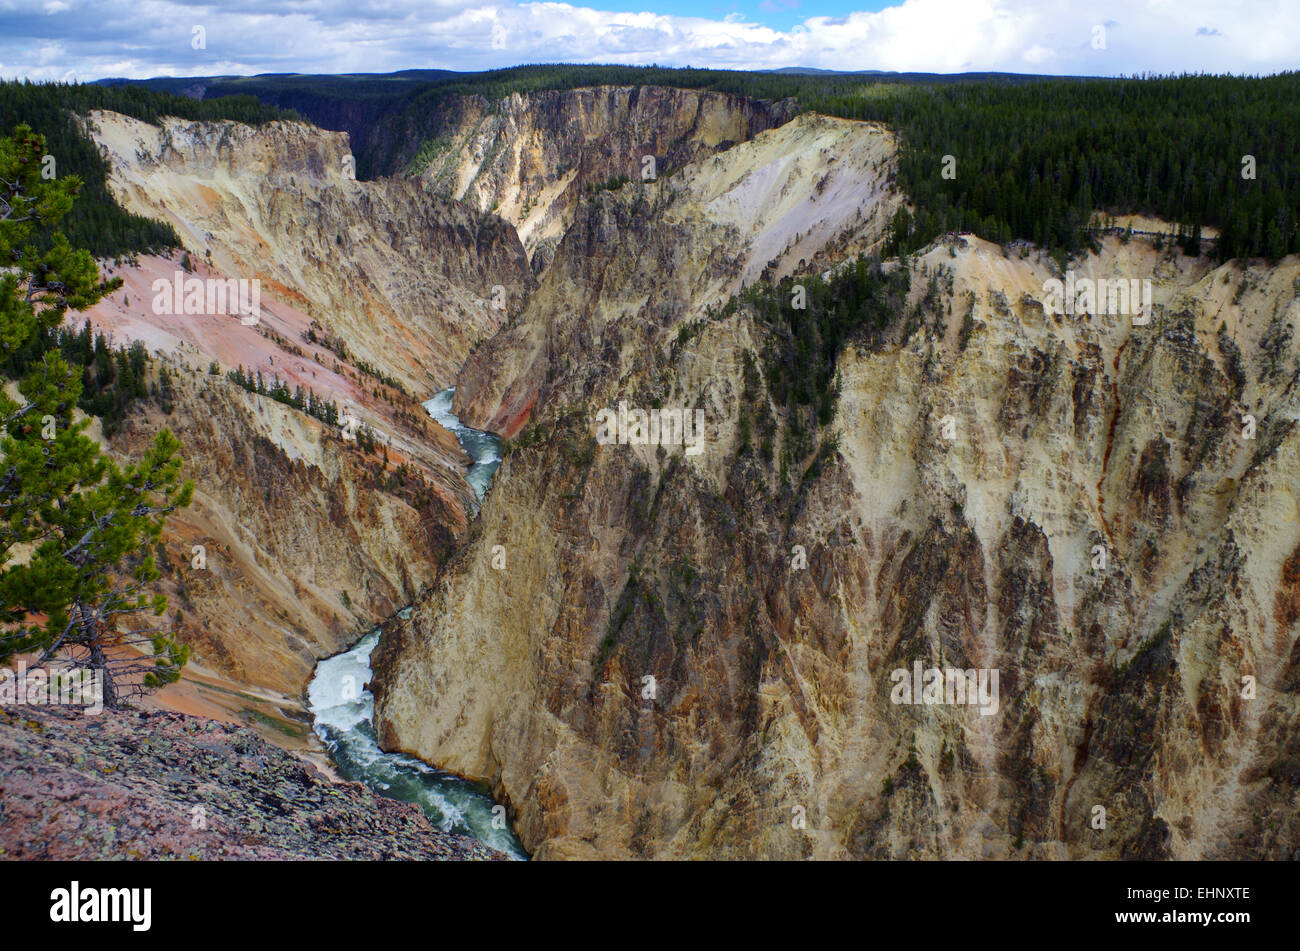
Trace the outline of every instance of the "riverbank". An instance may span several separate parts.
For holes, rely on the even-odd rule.
[[[509,825],[505,808],[495,802],[487,788],[407,755],[382,751],[373,726],[374,699],[367,686],[371,677],[370,656],[379,641],[380,631],[370,633],[348,651],[320,663],[308,691],[310,707],[315,718],[315,730],[328,751],[333,767],[344,780],[362,782],[382,796],[418,805],[433,826],[445,832],[471,836],[494,849],[515,858],[528,857]]]

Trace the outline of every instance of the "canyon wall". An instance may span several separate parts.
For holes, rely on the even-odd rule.
[[[897,200],[887,186],[893,139],[874,127],[804,116],[650,185],[632,183],[583,201],[521,316],[467,363],[456,400],[465,421],[515,437],[479,519],[427,599],[376,651],[377,728],[384,744],[491,783],[535,857],[896,858],[1294,858],[1300,677],[1300,504],[1296,324],[1300,261],[1213,263],[1112,236],[1070,266],[1079,277],[1151,279],[1153,318],[1047,312],[1044,282],[1065,276],[1046,254],[955,235],[900,263],[911,279],[906,307],[839,355],[838,395],[814,456],[789,453],[790,413],[772,397],[771,331],[743,296],[721,307],[747,280],[822,269],[876,242]],[[596,412],[625,400],[633,407],[704,409],[704,450],[597,443]],[[895,702],[892,672],[921,666],[998,670],[998,708]],[[751,446],[743,419],[775,418],[772,453]]]
[[[465,424],[514,436],[547,380],[567,375],[594,380],[611,361],[624,370],[647,369],[663,335],[720,307],[745,284],[783,277],[814,260],[877,247],[884,223],[900,201],[887,185],[894,140],[882,127],[806,114],[656,183],[635,182],[588,196],[576,208],[577,217],[520,317],[471,355],[458,379],[454,408]]]
[[[425,480],[414,466],[402,485],[392,477],[392,470],[342,438],[340,431],[266,397],[251,394],[224,379],[170,364],[171,396],[166,414],[153,402],[141,402],[107,445],[121,460],[140,458],[159,429],[168,426],[181,441],[185,477],[196,484],[192,505],[169,516],[157,554],[164,575],[156,587],[169,598],[168,613],[158,624],[171,625],[192,648],[196,663],[237,683],[276,691],[292,702],[301,696],[318,660],[350,646],[363,632],[409,603],[428,585],[465,530],[472,492],[455,472]]]
[[[576,209],[588,190],[621,178],[641,180],[645,171],[658,177],[780,125],[795,113],[793,101],[769,102],[715,92],[659,87],[597,87],[517,94],[493,102],[481,96],[447,98],[429,121],[436,132],[411,165],[437,192],[485,212],[492,211],[515,225],[539,272],[549,260],[555,245],[573,221]]]
[[[115,113],[97,111],[82,122],[111,165],[109,184],[116,199],[129,211],[172,223],[188,251],[227,277],[261,280],[264,291],[304,310],[330,340],[345,346],[348,354],[426,396],[449,385],[474,343],[490,337],[520,301],[531,278],[525,253],[514,229],[502,219],[435,196],[410,179],[356,182],[346,136],[299,123],[273,122],[256,128],[231,122],[190,122],[166,117],[156,126]]]
[[[157,126],[99,111],[83,121],[110,163],[112,189],[126,208],[171,222],[186,242],[186,255],[138,256],[105,265],[125,286],[84,315],[116,344],[142,342],[171,382],[172,396],[138,403],[108,445],[124,459],[138,453],[163,425],[177,432],[196,492],[194,505],[170,518],[164,539],[168,571],[160,586],[171,598],[167,619],[193,648],[196,666],[242,685],[278,692],[290,708],[299,701],[317,659],[341,650],[368,628],[417,597],[464,531],[476,501],[464,477],[469,461],[452,435],[430,419],[419,402],[451,383],[474,342],[493,333],[508,311],[493,306],[493,286],[506,288],[502,303],[517,307],[531,279],[522,246],[510,224],[430,194],[413,181],[356,182],[349,177],[347,137],[293,122],[259,127],[162,119]],[[262,282],[259,320],[249,327],[231,313],[180,313],[156,306],[154,282],[254,278]],[[373,432],[378,448],[365,453],[341,429],[229,382],[225,374],[236,367],[332,403]],[[206,567],[191,567],[194,545],[205,547]]]

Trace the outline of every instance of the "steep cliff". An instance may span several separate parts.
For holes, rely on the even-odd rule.
[[[429,418],[418,401],[308,338],[312,320],[303,312],[267,295],[257,325],[247,326],[230,314],[156,314],[151,307],[153,281],[170,281],[183,264],[175,254],[106,265],[105,274],[123,279],[123,287],[74,320],[88,320],[93,330],[120,344],[139,340],[151,356],[150,398],[133,404],[106,446],[121,459],[138,458],[160,427],[170,427],[181,441],[185,477],[195,482],[195,503],[169,517],[163,536],[164,589],[170,599],[167,621],[193,646],[196,664],[239,685],[282,694],[286,711],[298,703],[317,659],[336,652],[417,595],[464,532],[476,499],[464,477],[470,461],[452,435]],[[343,410],[364,423],[376,446],[368,451],[342,427],[235,384],[226,373],[236,369]],[[199,263],[186,278],[221,277]]]
[[[603,363],[617,362],[624,371],[651,361],[664,333],[699,318],[760,277],[775,279],[832,254],[874,247],[888,217],[900,200],[887,186],[894,139],[879,126],[807,114],[714,157],[682,168],[680,173],[653,183],[637,181],[587,197],[577,207],[578,217],[559,245],[554,266],[547,270],[521,316],[471,356],[459,378],[454,410],[469,425],[514,436],[547,380],[568,374],[594,376],[593,353]]]
[[[157,126],[101,110],[84,118],[84,126],[111,164],[110,186],[117,200],[130,211],[170,222],[191,252],[227,277],[262,281],[266,292],[304,309],[330,340],[344,344],[352,356],[426,395],[449,385],[472,345],[492,334],[519,302],[530,279],[526,255],[513,228],[498,217],[475,212],[458,202],[439,199],[408,179],[356,182],[346,135],[283,121],[256,128],[229,122],[191,122],[166,118]]]
[[[402,483],[393,477],[397,462],[381,465],[380,452],[366,453],[314,418],[205,373],[171,366],[170,414],[142,403],[108,444],[124,458],[138,458],[159,428],[169,426],[182,442],[186,477],[195,482],[194,503],[169,517],[162,543],[164,574],[158,587],[170,596],[167,622],[175,624],[201,664],[241,684],[272,689],[290,697],[301,696],[317,660],[349,646],[360,633],[407,604],[426,586],[465,530],[470,490],[457,475],[462,493],[412,467]]]
[[[125,458],[138,453],[159,427],[170,426],[183,442],[187,478],[196,481],[195,505],[171,517],[164,538],[168,622],[176,624],[201,667],[241,685],[283,694],[287,710],[300,698],[317,659],[337,651],[420,593],[464,530],[475,499],[463,476],[469,461],[453,437],[430,419],[418,402],[449,384],[475,341],[492,333],[508,312],[493,306],[493,285],[507,288],[501,303],[515,307],[530,280],[522,245],[509,224],[431,195],[415,183],[395,180],[359,183],[351,179],[346,136],[290,122],[258,127],[166,119],[156,126],[101,111],[83,120],[110,163],[113,192],[128,209],[171,221],[186,241],[188,254],[107,262],[106,272],[125,281],[122,289],[87,313],[93,327],[120,344],[141,340],[170,378],[172,396],[140,405],[109,445]],[[155,281],[261,280],[260,318],[250,327],[231,314],[156,305]],[[238,368],[333,404],[372,430],[380,448],[364,453],[340,429],[228,382],[225,372]],[[204,567],[193,567],[194,546],[203,547]]]
[[[1124,316],[1050,314],[1043,306],[1046,281],[1065,277],[1044,254],[955,237],[902,264],[910,291],[884,324],[862,334],[838,356],[838,395],[825,426],[774,397],[773,329],[748,297],[720,307],[745,281],[823,267],[876,241],[895,198],[883,187],[893,143],[872,127],[804,117],[650,185],[632,184],[585,201],[521,318],[472,358],[459,380],[458,407],[466,421],[516,436],[479,521],[427,600],[377,651],[377,722],[384,743],[489,782],[512,805],[520,838],[537,857],[1293,857],[1296,831],[1300,505],[1296,324],[1300,262],[1212,264],[1116,237],[1069,266],[1081,277],[1150,279],[1155,307],[1149,325]],[[635,408],[703,408],[703,450],[597,443],[596,412],[625,400]],[[892,672],[922,666],[998,670],[997,709],[895,703]],[[818,198],[856,182],[861,204]],[[811,447],[792,435],[817,429]]]
[[[643,173],[665,176],[686,164],[749,139],[788,120],[796,109],[791,101],[774,103],[714,92],[650,86],[628,87],[599,86],[579,89],[516,94],[495,102],[480,96],[450,98],[442,102],[429,122],[437,131],[411,165],[434,190],[485,212],[495,212],[515,225],[539,272],[549,260],[555,244],[572,222],[586,191],[618,179],[642,181]]]

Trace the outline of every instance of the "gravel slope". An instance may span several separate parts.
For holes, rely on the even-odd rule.
[[[490,860],[504,857],[471,839],[434,830],[416,806],[382,798],[358,783],[334,784],[308,764],[265,742],[249,729],[169,712],[127,711],[84,717],[76,708],[21,706],[0,709],[0,857],[7,859],[337,859]]]

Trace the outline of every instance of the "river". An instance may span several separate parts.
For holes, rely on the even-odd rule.
[[[440,392],[423,404],[427,412],[441,425],[455,435],[462,447],[474,461],[466,477],[480,504],[502,459],[500,439],[493,434],[465,427],[451,411],[455,387]]]
[[[505,809],[494,802],[487,788],[429,765],[411,756],[381,751],[373,724],[374,700],[366,686],[371,678],[370,656],[379,639],[378,629],[367,634],[348,651],[319,662],[307,692],[316,732],[326,746],[339,774],[347,779],[362,782],[383,796],[418,804],[436,828],[475,837],[487,845],[518,859],[527,856],[505,819]],[[466,476],[480,504],[501,461],[501,441],[491,434],[467,428],[450,412],[454,388],[440,392],[423,404],[431,416],[455,435],[474,463]]]

